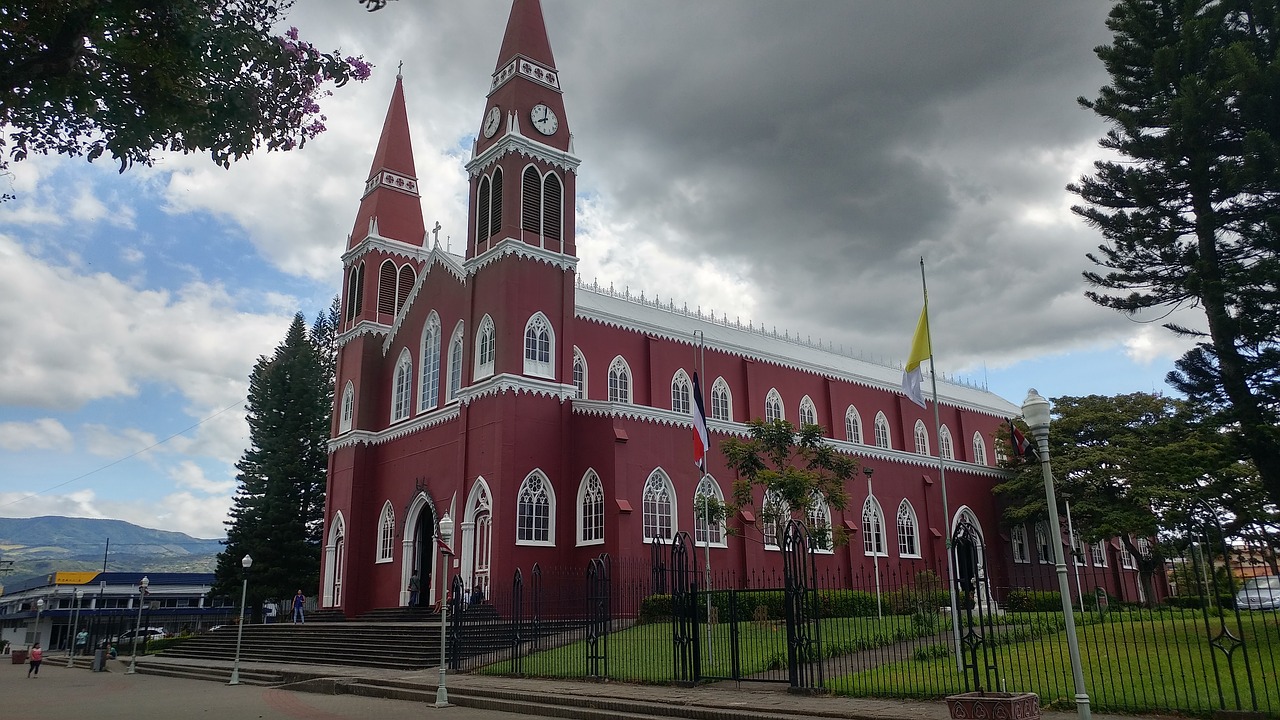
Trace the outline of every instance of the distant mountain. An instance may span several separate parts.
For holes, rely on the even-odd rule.
[[[146,528],[119,520],[46,516],[33,518],[0,518],[0,560],[12,561],[12,566],[5,568],[14,579],[57,571],[102,570],[105,551],[109,571],[128,571],[211,572],[216,564],[215,555],[223,549],[219,539],[197,539],[183,533]]]

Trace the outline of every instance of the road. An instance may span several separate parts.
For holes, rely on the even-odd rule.
[[[0,664],[0,716],[28,720],[185,720],[254,718],[258,720],[424,720],[439,714],[440,720],[510,720],[527,716],[461,707],[437,709],[426,703],[342,695],[330,696],[242,685],[230,686],[220,683],[137,674],[127,676],[119,670],[97,673],[60,665],[58,658],[48,657],[38,678],[26,679],[27,665]]]

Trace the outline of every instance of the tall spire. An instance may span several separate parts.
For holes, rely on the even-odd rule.
[[[351,237],[351,245],[356,244],[376,228],[376,235],[418,246],[423,244],[425,230],[412,151],[402,77],[398,74]]]
[[[498,71],[517,54],[554,69],[555,65],[550,44],[548,40],[541,7],[539,0],[514,0],[497,63]]]

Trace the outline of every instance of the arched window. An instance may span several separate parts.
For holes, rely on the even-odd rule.
[[[391,422],[401,421],[409,417],[412,399],[412,381],[413,369],[411,355],[406,347],[398,358],[393,381],[393,396]]]
[[[345,385],[341,399],[340,414],[339,432],[346,432],[351,430],[353,425],[354,407],[354,384],[349,380]]]
[[[492,319],[487,313],[482,319],[476,332],[475,363],[474,376],[476,380],[491,376],[494,371],[494,366],[496,339],[495,325]]]
[[[1030,563],[1030,555],[1027,540],[1026,529],[1024,525],[1019,524],[1013,527],[1011,531],[1011,544],[1014,563]]]
[[[972,439],[973,462],[979,465],[987,465],[987,458],[985,442],[982,436],[979,432],[975,432]]]
[[[424,325],[420,353],[421,361],[419,407],[419,412],[434,408],[439,404],[439,391],[441,356],[441,337],[439,317],[433,309]]]
[[[500,233],[503,213],[503,173],[501,168],[495,168],[492,176],[490,213],[488,234],[489,238]]]
[[[676,503],[674,489],[669,478],[661,468],[656,468],[646,480],[642,496],[643,538],[645,542],[661,541],[668,542],[674,537],[676,530]]]
[[[862,526],[863,532],[864,554],[868,556],[887,556],[887,552],[884,539],[885,530],[884,525],[884,516],[880,505],[874,497],[869,497],[864,504],[862,512]]]
[[[519,489],[517,500],[517,545],[554,545],[554,491],[549,480],[540,470],[534,470],[525,479]]]
[[[863,444],[862,433],[862,423],[860,415],[856,407],[850,405],[846,412],[845,419],[846,439],[850,442],[859,444]]]
[[[897,517],[898,548],[900,557],[906,557],[911,558],[920,557],[920,544],[917,519],[913,507],[910,502],[904,499],[898,508]]]
[[[761,506],[761,531],[765,549],[779,549],[782,536],[785,530],[787,522],[790,518],[789,508],[780,494],[773,490],[765,492]]]
[[[491,196],[491,183],[489,177],[483,176],[478,183],[476,206],[476,254],[483,252],[482,243],[487,240],[490,234],[489,227]]]
[[[397,284],[396,302],[395,311],[398,314],[405,304],[412,289],[416,281],[416,274],[414,270],[410,265],[406,264],[400,269]]]
[[[542,184],[540,175],[537,169],[531,165],[525,168],[521,177],[521,229],[531,233],[540,234],[541,227]]]
[[[1090,545],[1092,565],[1095,567],[1103,568],[1107,567],[1107,561],[1106,542],[1102,540]]]
[[[626,362],[621,356],[616,356],[609,368],[608,400],[612,402],[631,403],[630,372]]]
[[[772,388],[768,393],[765,400],[765,406],[764,421],[769,422],[785,419],[782,399],[776,388]]]
[[[604,543],[604,493],[601,481],[594,470],[588,470],[580,483],[577,502],[578,512],[578,545],[588,545]]]
[[[554,354],[554,333],[549,322],[543,313],[537,311],[527,323],[524,335],[524,370],[525,374],[547,377],[554,377],[552,358]]]
[[[671,383],[671,407],[674,412],[685,414],[689,414],[691,410],[691,384],[688,375],[682,370],[678,370],[674,376]]]
[[[887,419],[882,412],[878,412],[874,422],[874,427],[875,445],[880,448],[887,449],[891,449],[892,445],[890,429]]]
[[[379,277],[377,310],[379,322],[388,323],[393,319],[396,311],[396,287],[398,276],[398,271],[394,262],[388,259],[383,262],[379,269]]]
[[[955,458],[953,443],[951,434],[948,427],[943,425],[939,432],[939,449],[940,457],[947,460],[954,460]]]
[[[522,174],[521,228],[526,231],[540,235],[542,239],[542,246],[559,252],[561,235],[563,186],[558,176],[550,171],[543,177],[534,166],[527,166]]]
[[[802,398],[799,408],[799,421],[801,425],[813,425],[817,424],[816,409],[814,404],[810,397],[807,395]]]
[[[379,541],[376,562],[380,563],[391,562],[394,547],[395,531],[395,517],[394,508],[388,500],[384,505],[379,524]]]
[[[708,523],[708,512],[723,505],[723,495],[715,479],[710,475],[704,475],[700,481],[695,491],[694,502],[694,538],[695,544],[702,545],[709,544],[722,547],[726,546],[725,541],[725,527],[723,521],[717,518]]]
[[[1048,564],[1052,563],[1050,543],[1048,528],[1046,522],[1040,521],[1035,524],[1034,530],[1038,559],[1041,564]]]
[[[457,401],[461,386],[463,357],[463,325],[460,321],[455,329],[449,344],[448,373],[448,381],[446,397],[446,402]]]
[[[915,453],[922,455],[930,455],[929,441],[926,428],[922,420],[917,420],[914,430]]]
[[[729,387],[723,378],[719,376],[713,384],[711,392],[711,417],[716,420],[727,421],[732,421],[732,398]]]
[[[809,537],[816,553],[832,553],[834,546],[834,541],[832,535],[830,509],[825,499],[820,493],[814,492],[810,497],[808,506],[806,508],[806,518],[809,528]]]
[[[573,381],[575,389],[575,395],[577,399],[587,399],[587,367],[585,358],[576,346],[574,350]]]
[[[361,261],[358,265],[351,270],[348,282],[348,291],[346,311],[346,321],[349,323],[354,321],[362,311],[362,299],[364,288],[365,262]]]

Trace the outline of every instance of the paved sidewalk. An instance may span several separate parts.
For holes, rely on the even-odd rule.
[[[525,695],[535,702],[537,697],[569,696],[628,700],[731,711],[749,711],[791,716],[861,720],[949,720],[948,709],[943,701],[926,701],[852,698],[839,696],[791,694],[783,684],[727,682],[686,688],[664,685],[639,685],[612,681],[596,682],[451,674],[447,678],[447,689],[508,690]],[[393,681],[413,685],[429,692],[438,686],[438,669],[410,671],[344,666],[323,666],[298,664],[241,662],[241,670],[257,669],[304,677],[363,678]],[[230,667],[230,662],[198,661],[150,656],[146,661],[200,667]],[[1044,720],[1076,720],[1076,712],[1043,711]],[[1095,714],[1093,720],[1133,720],[1133,716]]]

